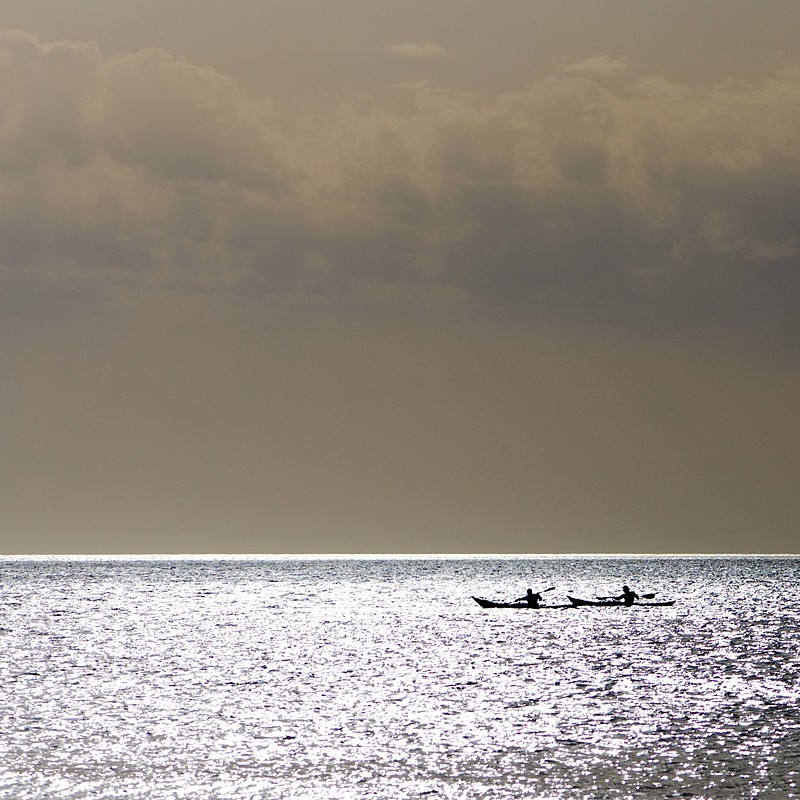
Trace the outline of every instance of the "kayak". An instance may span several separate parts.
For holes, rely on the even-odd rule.
[[[502,608],[525,609],[538,610],[571,608],[576,607],[572,604],[556,605],[546,605],[532,606],[527,603],[517,602],[499,602],[473,596],[472,599],[476,601],[482,608]]]
[[[568,596],[573,607],[585,606],[602,607],[625,607],[624,601],[620,600],[589,600]],[[675,600],[667,601],[639,602],[634,601],[633,606],[660,607],[671,606],[675,604]]]

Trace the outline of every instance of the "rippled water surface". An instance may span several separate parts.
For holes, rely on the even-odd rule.
[[[0,798],[25,798],[513,798],[800,798],[800,559],[794,558],[565,558],[220,559],[1,559]],[[678,601],[667,608],[481,609],[469,596],[511,598],[555,584],[547,602],[563,602],[567,592],[588,597],[617,591],[622,583]]]

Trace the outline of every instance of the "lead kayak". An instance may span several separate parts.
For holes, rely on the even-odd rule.
[[[489,600],[473,596],[472,599],[476,601],[482,608],[503,608],[524,609],[539,610],[554,609],[573,608],[575,604],[553,605],[544,605],[532,606],[527,603],[515,602],[502,602]]]
[[[625,607],[624,601],[620,600],[589,600],[568,596],[568,598],[573,607],[587,606],[600,607]],[[671,606],[675,604],[676,600],[668,600],[670,601],[634,602],[632,606],[659,607]]]

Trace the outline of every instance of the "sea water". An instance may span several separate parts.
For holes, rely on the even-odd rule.
[[[543,798],[800,798],[800,559],[793,557],[564,557],[0,558],[0,682],[0,797],[17,800],[207,798]],[[482,610],[470,596],[509,599],[554,586],[545,596],[548,603],[564,603],[567,593],[587,597],[620,592],[621,584],[677,602],[672,607]]]

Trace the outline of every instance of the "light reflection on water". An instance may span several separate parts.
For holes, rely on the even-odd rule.
[[[435,798],[650,798],[679,797],[782,798],[798,796],[800,753],[800,560],[796,559],[546,559],[304,560],[5,560],[2,564],[2,748],[0,797],[15,798]],[[589,596],[615,591],[625,582],[679,601],[671,608],[529,610],[481,610],[469,596],[517,597],[529,586],[558,586],[547,600],[562,601],[565,593]]]

